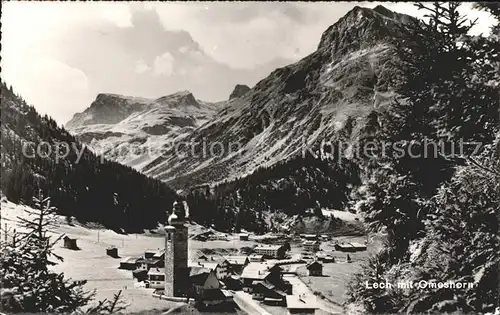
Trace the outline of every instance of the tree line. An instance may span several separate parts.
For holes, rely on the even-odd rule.
[[[213,187],[208,186],[193,188],[187,197],[191,212],[198,222],[207,225],[212,225],[222,230],[234,230],[238,231],[242,228],[253,231],[264,232],[268,227],[264,221],[264,214],[280,211],[291,216],[296,214],[303,215],[312,210],[314,215],[322,217],[321,208],[347,209],[350,191],[354,186],[359,185],[358,169],[354,163],[346,159],[340,162],[316,158],[308,154],[303,156],[298,155],[288,160],[280,162],[270,167],[260,167],[253,173],[245,177],[230,182],[226,181]]]
[[[52,118],[40,115],[9,87],[2,81],[1,86],[1,154],[1,186],[3,192],[10,201],[32,205],[32,199],[41,188],[45,195],[51,196],[53,205],[57,206],[59,213],[70,217],[74,217],[83,222],[99,222],[108,228],[130,232],[141,232],[146,228],[155,228],[159,222],[165,222],[172,205],[177,196],[175,192],[160,181],[148,177],[129,167],[103,159],[85,147],[63,128],[58,126]],[[47,156],[48,153],[58,150],[57,142],[63,142],[71,145],[71,150],[65,158],[57,161],[53,155]],[[23,151],[23,146],[29,145],[35,149],[40,142],[47,142],[51,146],[40,146],[39,154],[27,156]],[[78,153],[82,150],[82,156],[78,161]]]

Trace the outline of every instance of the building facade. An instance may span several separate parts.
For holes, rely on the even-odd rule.
[[[150,288],[159,289],[163,289],[165,285],[165,272],[164,268],[151,268],[148,272],[147,274]]]
[[[319,241],[309,240],[305,240],[303,243],[303,250],[306,252],[316,252],[320,250],[320,243]]]
[[[313,262],[307,265],[308,273],[309,271],[309,276],[322,276],[323,265],[320,263],[316,261]]]
[[[284,258],[286,253],[285,246],[281,245],[260,245],[254,249],[255,253],[262,255],[265,257],[275,258],[280,259]]]

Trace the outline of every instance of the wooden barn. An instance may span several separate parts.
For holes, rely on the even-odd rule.
[[[140,258],[128,257],[130,258],[126,258],[120,262],[120,266],[119,269],[132,270],[132,271],[136,269],[137,267],[138,262]]]
[[[118,253],[118,248],[114,247],[110,247],[106,249],[106,254],[111,257],[115,258],[119,258]]]
[[[78,248],[77,244],[77,240],[75,238],[71,238],[67,236],[66,235],[63,239],[64,244],[64,248],[72,249],[73,250],[77,250]]]
[[[322,276],[323,265],[317,261],[315,261],[307,265],[307,268],[309,272],[309,276]]]

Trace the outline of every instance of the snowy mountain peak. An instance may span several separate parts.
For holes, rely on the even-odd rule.
[[[191,106],[199,108],[200,104],[196,99],[193,94],[189,91],[185,90],[186,91],[181,91],[173,94],[161,97],[154,101],[163,105],[167,105],[174,108],[179,108]]]
[[[380,5],[373,9],[356,6],[323,33],[317,49],[331,49],[335,52],[344,53],[361,48],[368,47],[391,36],[398,31],[398,26],[402,23],[406,23],[412,19],[410,16],[392,11]]]
[[[99,93],[88,109],[81,113],[76,113],[70,121],[66,125],[66,127],[71,128],[85,125],[96,124],[114,124],[124,119],[134,112],[142,110],[152,102],[146,98],[130,97],[116,94],[104,93]]]

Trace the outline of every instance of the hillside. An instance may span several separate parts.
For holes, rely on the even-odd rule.
[[[57,126],[56,122],[47,116],[40,116],[32,106],[28,106],[24,100],[15,94],[3,81],[1,87],[1,190],[10,201],[30,204],[40,189],[47,195],[51,196],[53,204],[59,209],[60,213],[69,217],[73,216],[84,222],[89,221],[99,222],[110,228],[128,231],[141,231],[145,228],[156,227],[158,222],[165,222],[166,213],[176,197],[175,192],[159,181],[148,177],[126,166],[106,160],[88,150],[73,136],[64,129]]]
[[[176,187],[188,187],[200,184],[213,183],[223,179],[231,180],[248,175],[261,167],[268,167],[302,153],[308,148],[313,148],[316,152],[321,141],[335,141],[335,136],[344,126],[348,120],[352,120],[353,129],[349,140],[355,139],[359,134],[371,112],[384,107],[393,98],[398,76],[397,62],[391,41],[398,30],[398,25],[411,17],[392,12],[382,7],[371,9],[356,7],[324,32],[317,51],[298,62],[274,71],[239,98],[229,100],[227,106],[217,113],[212,120],[196,129],[183,140],[192,143],[206,143],[206,147],[214,147],[213,154],[206,156],[200,147],[181,149],[180,153],[175,150],[168,150],[142,169],[145,173],[160,179]]]
[[[349,191],[359,184],[359,175],[356,165],[346,160],[340,164],[333,164],[329,161],[317,159],[309,155],[304,157],[298,156],[286,161],[280,162],[268,168],[260,168],[248,176],[232,181],[225,181],[214,186],[200,186],[192,188],[187,198],[190,205],[190,210],[199,222],[207,225],[214,224],[218,228],[224,230],[234,228],[238,231],[242,228],[263,232],[268,229],[277,228],[276,223],[264,223],[266,214],[278,212],[290,216],[298,215],[317,216],[322,219],[321,208],[348,209]],[[333,224],[325,229],[332,233],[338,226]],[[212,217],[210,213],[219,213]]]

